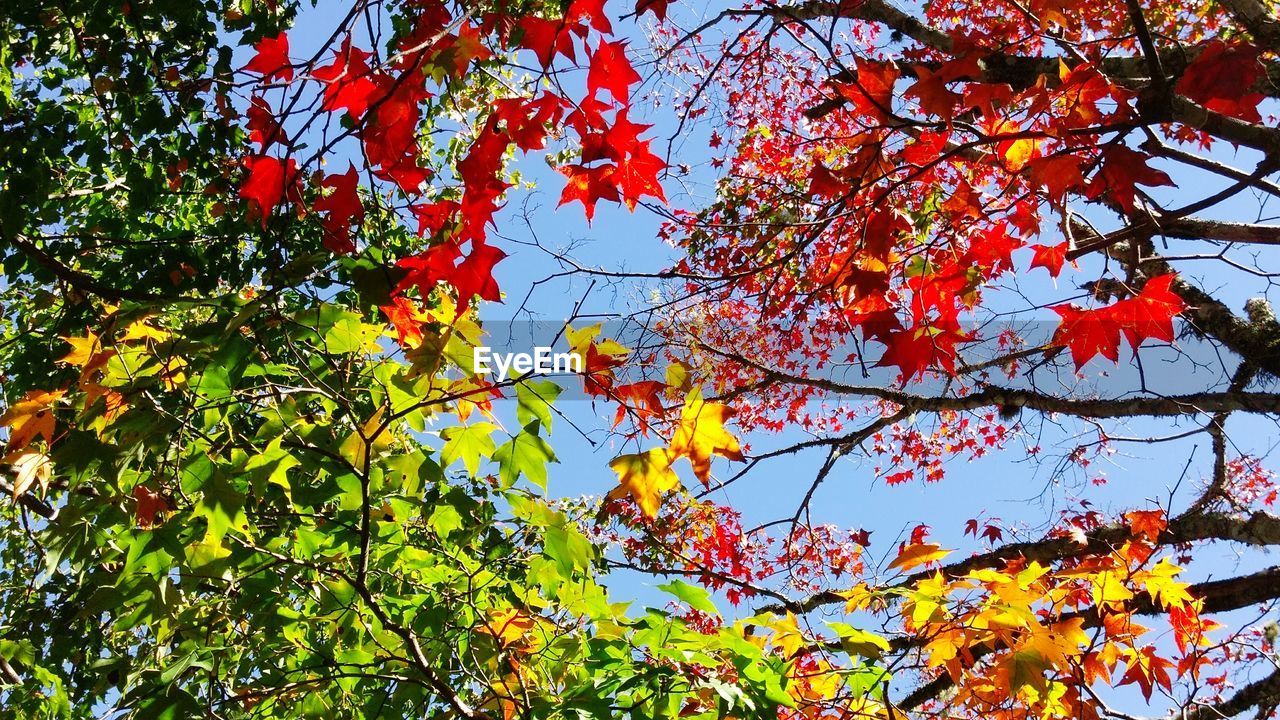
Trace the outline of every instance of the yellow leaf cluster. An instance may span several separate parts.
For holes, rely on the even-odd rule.
[[[696,388],[687,397],[678,423],[668,448],[654,448],[640,453],[618,456],[609,465],[619,476],[620,485],[608,494],[611,499],[629,496],[635,500],[646,517],[655,518],[663,494],[679,486],[680,482],[672,466],[675,461],[683,457],[689,459],[696,477],[705,484],[709,484],[711,459],[714,454],[734,460],[743,460],[739,442],[723,425],[732,414],[732,410],[723,404],[705,402]]]

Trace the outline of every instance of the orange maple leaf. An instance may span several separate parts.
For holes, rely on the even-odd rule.
[[[950,554],[950,550],[943,549],[940,545],[932,543],[923,543],[910,545],[904,548],[889,566],[890,569],[897,569],[905,572],[917,567],[940,560]]]
[[[51,442],[55,428],[55,420],[52,410],[53,405],[62,397],[64,391],[48,391],[33,390],[26,393],[23,398],[8,408],[0,417],[0,427],[8,427],[10,432],[7,447],[11,450],[19,450],[26,447],[37,437],[43,437],[46,442]]]

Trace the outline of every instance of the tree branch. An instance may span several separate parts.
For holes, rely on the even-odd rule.
[[[980,569],[999,567],[1014,559],[1049,563],[1073,557],[1105,553],[1132,537],[1133,530],[1125,523],[1117,523],[1086,532],[1084,544],[1071,537],[1052,537],[1030,542],[1012,543],[938,568],[914,573],[895,583],[894,587],[909,587],[940,572],[947,577],[958,577]],[[1217,513],[1196,513],[1184,514],[1170,521],[1156,542],[1163,546],[1210,540],[1225,540],[1258,547],[1280,545],[1280,516],[1258,511],[1248,515]],[[832,591],[824,591],[802,599],[761,607],[758,612],[808,612],[823,606],[844,602],[844,598]],[[1278,569],[1274,577],[1280,577]]]
[[[1041,412],[1091,418],[1152,417],[1166,417],[1225,412],[1242,412],[1269,414],[1280,412],[1280,394],[1271,393],[1228,391],[1165,396],[1142,396],[1114,399],[1110,398],[1080,399],[1059,397],[1028,390],[990,385],[970,394],[961,396],[924,396],[875,385],[850,385],[823,378],[816,378],[779,372],[737,354],[702,344],[707,351],[754,369],[773,382],[811,387],[837,394],[884,400],[914,411],[936,412],[972,410],[985,407],[1024,408]]]
[[[27,237],[19,234],[11,237],[10,242],[36,263],[50,272],[58,279],[78,290],[113,301],[130,300],[141,302],[160,302],[174,300],[172,296],[110,286],[87,274],[67,266],[39,247]]]
[[[1221,720],[1239,715],[1252,708],[1259,708],[1265,710],[1273,710],[1280,701],[1280,669],[1262,679],[1247,685],[1232,696],[1218,703],[1201,705],[1182,715],[1187,720]],[[1266,712],[1258,717],[1266,717]]]
[[[1264,3],[1259,0],[1221,0],[1221,4],[1239,23],[1245,27],[1258,43],[1272,50],[1280,50],[1280,23]]]
[[[1178,218],[1170,220],[1162,220],[1158,223],[1159,233],[1173,237],[1187,239],[1200,239],[1227,242],[1272,245],[1280,245],[1280,226],[1222,221],[1194,218]]]
[[[15,497],[16,502],[32,512],[48,520],[55,519],[59,511],[33,495],[25,492]],[[0,479],[0,495],[14,497],[15,487],[4,479]]]

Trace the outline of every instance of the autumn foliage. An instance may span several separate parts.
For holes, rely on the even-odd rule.
[[[0,12],[0,491],[0,703],[17,717],[864,718],[1267,718],[1280,706],[1275,644],[1280,574],[1264,554],[1280,541],[1269,437],[1280,409],[1280,329],[1268,297],[1280,229],[1266,220],[1279,191],[1280,18],[1261,0],[895,4],[886,0],[606,4],[604,0],[185,3],[170,1],[15,7]],[[546,282],[610,286],[615,324],[574,314],[555,337],[583,362],[576,376],[496,378],[475,365],[494,320]],[[565,217],[598,231],[604,214],[616,224],[652,222],[676,257],[661,272],[634,272],[622,241],[602,267],[559,247]],[[524,288],[498,279],[536,248],[561,270]],[[960,485],[969,466],[999,469],[970,518],[951,517],[976,499]],[[552,222],[526,204],[534,177],[550,192]],[[663,608],[631,602],[645,583],[666,594]],[[566,499],[560,481],[588,477],[591,495]],[[1154,455],[1144,468],[1117,462],[1133,446]],[[571,450],[570,431],[608,455]],[[885,517],[909,518],[894,538]]]

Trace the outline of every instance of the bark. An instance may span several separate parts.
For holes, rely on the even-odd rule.
[[[1086,532],[1083,544],[1073,537],[1050,537],[1035,541],[1007,544],[993,550],[932,570],[923,571],[907,576],[896,584],[897,588],[913,585],[939,572],[948,577],[958,577],[980,569],[1001,567],[1008,561],[1020,558],[1047,564],[1069,558],[1106,553],[1132,537],[1132,529],[1125,523],[1117,523]],[[1198,512],[1181,515],[1171,520],[1156,543],[1163,546],[1215,540],[1232,542],[1259,547],[1280,545],[1280,516],[1258,511],[1247,515],[1211,512]],[[845,602],[835,591],[824,591],[801,599],[760,608],[759,612],[809,612],[823,606]],[[1273,595],[1280,595],[1280,583],[1270,588]],[[1280,578],[1280,570],[1275,570],[1269,578]]]

